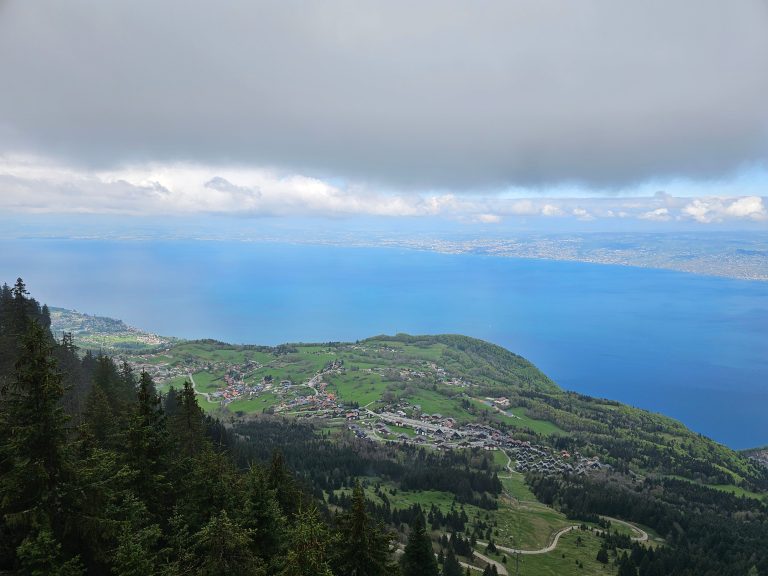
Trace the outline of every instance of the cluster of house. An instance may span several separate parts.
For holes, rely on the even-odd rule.
[[[567,451],[557,451],[545,446],[535,445],[530,442],[516,439],[488,425],[472,423],[457,427],[454,419],[446,419],[439,415],[422,415],[421,419],[408,418],[402,410],[394,412],[382,412],[376,415],[378,420],[366,419],[363,423],[359,422],[361,415],[359,411],[351,411],[347,413],[348,427],[358,438],[370,438],[364,427],[370,428],[376,435],[393,438],[396,443],[429,446],[442,450],[477,448],[490,451],[503,449],[516,463],[516,469],[522,472],[531,471],[546,474],[564,473],[583,474],[606,467],[597,457],[587,458],[576,452],[572,454]],[[409,435],[402,433],[395,435],[389,425],[410,428],[414,433]],[[444,426],[446,420],[450,420],[452,426]]]
[[[224,406],[237,399],[241,399],[245,397],[252,398],[267,390],[271,391],[274,387],[272,377],[264,377],[259,384],[249,385],[242,379],[245,377],[244,373],[231,368],[223,377],[224,383],[224,387],[211,393],[209,398],[222,400]],[[280,390],[285,391],[291,388],[292,384],[291,380],[282,380],[279,385]]]
[[[343,415],[343,408],[339,403],[335,394],[327,391],[328,383],[321,378],[325,373],[343,370],[343,361],[335,360],[328,365],[305,384],[316,392],[312,395],[298,395],[279,404],[276,408],[276,412],[296,410],[307,406],[311,411],[311,415],[331,417],[339,417]],[[280,384],[284,392],[288,390],[294,385],[291,381],[283,380]]]
[[[450,386],[465,388],[472,386],[471,382],[465,380],[461,378],[455,377],[445,377],[442,382],[444,384]]]
[[[210,393],[210,398],[222,400],[225,405],[234,400],[242,397],[246,395],[250,397],[256,395],[264,390],[264,386],[260,384],[251,386],[241,381],[230,380],[226,382],[226,386],[223,388]]]
[[[134,371],[139,372],[145,372],[151,376],[154,381],[160,383],[187,375],[189,371],[186,367],[172,366],[165,364],[157,364],[141,361],[135,361],[130,363]],[[143,359],[143,357],[138,358]]]
[[[515,469],[521,472],[535,472],[543,474],[552,474],[563,473],[580,475],[606,467],[607,465],[601,463],[597,457],[583,457],[577,452],[571,455],[568,451],[553,452],[542,446],[533,445],[529,442],[512,441],[507,451],[511,459],[516,460]]]
[[[505,397],[500,397],[496,398],[486,398],[493,403],[493,405],[500,409],[504,410],[510,408],[510,400]]]
[[[192,357],[185,357],[173,365],[170,362],[179,359],[169,356],[164,352],[133,356],[130,360],[131,367],[138,372],[145,371],[152,377],[154,381],[161,384],[167,381],[203,371],[212,372],[225,372],[224,380],[226,386],[242,386],[248,372],[261,368],[261,364],[248,359],[242,366],[235,367],[226,362],[214,362]],[[158,358],[167,357],[169,362],[158,362]],[[238,394],[244,394],[244,390],[240,389]],[[228,394],[233,397],[234,389]]]
[[[366,432],[360,428],[360,426],[356,424],[349,424],[348,429],[354,433],[358,438],[363,439],[368,437]]]
[[[402,368],[398,369],[399,376],[402,380],[409,381],[424,379],[428,377],[430,371],[441,383],[445,385],[464,388],[471,387],[472,383],[459,377],[455,377],[449,374],[448,371],[433,362],[425,362],[425,367],[429,367],[428,371],[411,368]],[[389,369],[377,368],[366,368],[365,371],[369,373],[377,373],[385,377]]]

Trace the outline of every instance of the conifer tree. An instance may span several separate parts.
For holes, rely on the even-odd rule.
[[[384,528],[375,524],[367,513],[365,496],[362,488],[357,481],[353,490],[351,510],[339,518],[339,535],[342,543],[339,547],[337,559],[335,563],[336,573],[340,576],[385,576],[393,571],[390,565],[390,551],[391,537]]]
[[[618,576],[637,576],[637,571],[634,566],[631,560],[625,552],[622,555],[619,560]]]
[[[298,510],[290,534],[287,552],[283,560],[283,564],[279,572],[279,576],[333,576],[330,566],[328,548],[330,544],[330,533],[325,525],[320,519],[316,507],[309,508]]]
[[[290,518],[299,508],[301,504],[301,495],[294,481],[285,464],[283,454],[278,450],[273,453],[268,474],[268,482],[269,488],[275,491],[277,499],[281,509],[286,516]]]
[[[94,384],[91,389],[86,399],[83,420],[82,430],[86,443],[93,442],[96,446],[106,447],[113,441],[116,430],[115,420],[107,397],[103,390],[99,384]]]
[[[117,393],[119,376],[114,362],[107,356],[100,354],[94,359],[93,374],[93,386],[99,386],[106,396],[111,409],[119,411],[122,407],[117,398]]]
[[[608,554],[607,550],[605,546],[601,546],[601,547],[598,552],[596,558],[597,561],[603,564],[607,564],[609,560]]]
[[[213,515],[207,525],[203,527],[195,537],[196,545],[195,555],[198,565],[194,573],[199,576],[218,576],[223,574],[235,576],[262,576],[266,574],[263,564],[252,552],[252,533],[230,518],[225,509],[219,513]]]
[[[490,538],[486,546],[486,551],[491,554],[496,554],[497,552],[498,551],[492,538]]]
[[[63,381],[65,392],[62,402],[65,409],[75,425],[79,425],[84,408],[84,404],[90,390],[92,383],[83,373],[81,361],[77,353],[77,347],[74,343],[72,332],[62,334],[62,339],[59,345],[55,347],[54,354],[64,377]]]
[[[413,521],[406,546],[401,561],[401,565],[403,576],[438,576],[438,567],[432,547],[431,539],[426,529],[424,517],[422,513],[417,513]]]
[[[242,526],[252,532],[256,554],[263,559],[268,562],[280,554],[286,544],[287,534],[287,526],[276,497],[275,491],[269,488],[265,472],[262,468],[252,465],[247,474],[244,487],[244,501],[241,508],[240,522]]]
[[[41,326],[33,321],[22,341],[22,353],[16,365],[14,381],[3,390],[4,401],[0,415],[0,428],[7,431],[0,446],[0,461],[4,462],[0,481],[0,513],[10,530],[8,535],[18,544],[29,535],[28,544],[36,542],[35,549],[44,544],[56,548],[63,532],[62,496],[69,473],[67,458],[66,429],[67,419],[60,404],[63,395],[62,378],[51,355],[51,341]]]
[[[155,524],[143,527],[138,527],[128,524],[121,534],[117,548],[114,553],[112,561],[113,573],[120,576],[152,576],[157,573],[157,560],[154,548],[161,535],[160,527]]]
[[[78,557],[67,559],[63,558],[62,547],[47,527],[32,532],[21,544],[18,548],[17,553],[18,562],[21,568],[22,573],[31,576],[80,576],[84,575],[84,569]]]
[[[145,500],[151,513],[159,513],[164,494],[168,493],[170,486],[166,479],[167,465],[166,458],[168,438],[165,421],[159,398],[156,394],[154,384],[148,373],[142,372],[140,377],[136,403],[129,425],[127,436],[127,462],[136,472],[135,489]]]
[[[444,561],[443,568],[442,576],[462,576],[462,571],[461,566],[457,558],[453,549],[449,547]]]
[[[51,327],[51,323],[52,323],[51,319],[50,310],[48,306],[44,304],[42,307],[41,311],[40,324],[44,331],[48,333]]]
[[[137,389],[137,381],[132,367],[127,362],[123,361],[119,372],[118,387],[116,391],[117,400],[123,409],[127,409],[132,406],[136,399]],[[150,385],[154,393],[154,384],[150,380]]]
[[[192,456],[201,450],[203,442],[203,414],[197,402],[196,396],[192,384],[186,380],[179,399],[179,405],[170,422],[171,431],[181,454],[187,456]]]
[[[165,395],[163,405],[164,411],[167,417],[170,418],[174,416],[178,410],[179,402],[179,396],[177,391],[174,386],[170,386],[169,390]]]
[[[25,334],[29,327],[30,318],[28,312],[29,300],[27,297],[29,294],[23,281],[21,278],[18,278],[12,290],[13,306],[13,313],[11,326],[14,333],[18,335]]]

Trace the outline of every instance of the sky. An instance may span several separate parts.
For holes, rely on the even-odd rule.
[[[147,217],[225,215],[248,218],[389,219],[393,221],[443,219],[473,227],[524,221],[552,230],[576,221],[590,227],[626,226],[768,229],[768,0],[697,0],[626,2],[583,0],[380,1],[264,2],[256,0],[95,2],[91,0],[0,0],[0,215],[117,216]]]

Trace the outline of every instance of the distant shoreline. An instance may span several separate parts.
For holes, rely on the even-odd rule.
[[[516,235],[510,238],[482,238],[452,239],[437,237],[381,237],[375,240],[365,240],[358,237],[297,239],[278,236],[248,237],[205,236],[193,237],[160,237],[152,235],[125,235],[119,238],[90,235],[79,236],[39,235],[8,239],[12,241],[64,241],[130,242],[238,242],[236,243],[352,248],[401,249],[449,255],[463,255],[607,265],[669,271],[704,276],[768,283],[768,235],[756,234],[734,235],[733,246],[722,247],[722,239],[718,233],[716,243],[708,234],[653,234],[589,233],[585,234]]]

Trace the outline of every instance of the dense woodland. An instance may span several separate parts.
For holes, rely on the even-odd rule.
[[[385,481],[393,481],[406,490],[438,490],[452,493],[459,504],[471,504],[487,509],[497,508],[496,496],[501,493],[502,487],[497,475],[493,470],[489,454],[481,450],[439,453],[425,448],[405,445],[396,446],[373,443],[361,443],[353,437],[331,439],[317,435],[311,427],[296,421],[266,417],[235,423],[234,431],[249,441],[234,444],[233,453],[240,462],[265,459],[276,450],[283,454],[291,469],[304,481],[307,490],[313,490],[319,498],[322,492],[352,487],[359,476],[376,476]]]

